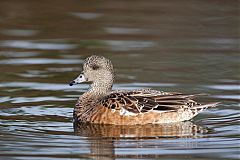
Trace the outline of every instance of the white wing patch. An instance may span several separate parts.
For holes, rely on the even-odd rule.
[[[123,108],[121,108],[120,113],[121,116],[134,116],[138,114],[131,112],[130,112],[127,110]]]

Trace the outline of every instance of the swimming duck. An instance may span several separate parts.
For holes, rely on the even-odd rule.
[[[114,79],[114,73],[113,66],[110,60],[102,56],[92,55],[85,60],[82,73],[74,80],[69,84],[70,86],[85,82],[90,82],[91,84],[89,90],[79,97],[74,109],[73,116],[75,122],[85,122],[101,124],[128,125],[135,125],[172,123],[190,120],[200,112],[210,107],[215,107],[218,103],[201,104],[193,100],[193,98],[201,94],[192,95],[175,92],[166,92],[149,89],[125,90],[113,91],[112,87]]]

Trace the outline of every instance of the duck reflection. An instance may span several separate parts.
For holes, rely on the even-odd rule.
[[[198,138],[202,136],[207,132],[207,129],[201,126],[195,124],[189,121],[184,122],[161,125],[156,125],[151,124],[145,125],[123,126],[109,125],[103,125],[84,123],[74,123],[74,130],[76,134],[84,137],[88,137],[90,144],[90,148],[91,152],[90,157],[94,159],[114,159],[116,156],[114,152],[114,147],[115,149],[114,143],[121,139],[145,139],[143,140],[150,139],[164,139],[187,138]]]

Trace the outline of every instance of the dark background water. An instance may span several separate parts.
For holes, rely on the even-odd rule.
[[[17,159],[45,159],[49,160],[60,159],[187,159],[239,159],[239,89],[239,67],[239,0],[205,0],[161,1],[157,0],[147,1],[140,0],[136,1],[90,1],[62,0],[54,1],[40,0],[0,0],[0,7],[0,159],[12,160]],[[219,107],[207,110],[189,122],[167,125],[155,125],[124,127],[115,126],[81,125],[73,127],[72,120],[72,109],[78,97],[89,88],[85,84],[69,88],[68,83],[80,73],[83,59],[92,54],[102,55],[112,59],[115,68],[116,78],[114,89],[127,89],[150,88],[166,91],[174,91],[188,93],[207,93],[211,95],[199,98],[200,102],[222,102]]]

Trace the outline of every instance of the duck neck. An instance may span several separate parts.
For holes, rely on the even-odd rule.
[[[106,94],[112,90],[113,80],[111,79],[106,80],[108,81],[97,81],[92,83],[90,87],[88,92],[90,92],[92,94],[102,96],[100,95],[104,95]]]

